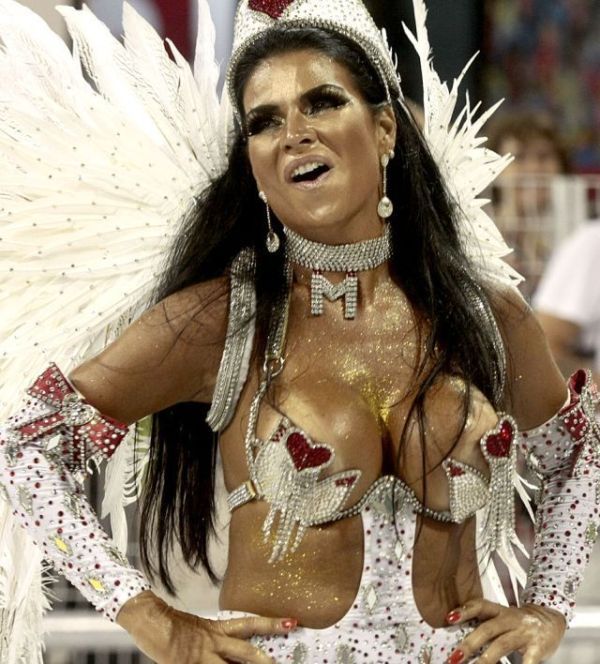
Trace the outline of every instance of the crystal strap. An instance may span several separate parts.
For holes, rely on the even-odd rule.
[[[232,512],[239,507],[257,498],[257,492],[252,481],[248,480],[238,487],[228,495],[227,500],[229,511]]]
[[[212,401],[211,407],[206,420],[213,431],[222,431],[230,421],[236,406],[242,386],[245,381],[245,366],[252,348],[254,336],[254,322],[252,318],[256,308],[256,296],[254,283],[255,255],[251,249],[244,249],[235,259],[231,268],[231,275],[229,317],[226,340]]]
[[[285,226],[284,229],[287,239],[286,246],[287,256],[290,261],[309,269],[334,272],[359,272],[373,269],[390,259],[392,253],[391,232],[390,227],[386,223],[383,235],[377,238],[356,243],[337,245],[329,245],[316,242],[306,239]]]

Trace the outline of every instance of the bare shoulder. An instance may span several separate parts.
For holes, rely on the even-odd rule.
[[[229,282],[226,276],[189,287],[166,298],[147,311],[128,327],[119,338],[97,356],[78,367],[70,375],[70,379],[85,398],[102,412],[125,422],[131,422],[180,402],[187,401],[207,402],[211,400],[225,340],[228,316]]]
[[[521,429],[529,429],[542,423],[555,414],[563,404],[566,397],[565,381],[553,357],[543,331],[533,311],[516,288],[493,289],[487,291],[504,343],[507,359],[507,380],[505,398],[505,409],[515,417]]]

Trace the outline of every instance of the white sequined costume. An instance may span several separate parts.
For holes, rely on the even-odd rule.
[[[412,580],[413,551],[418,512],[410,495],[399,481],[388,477],[378,480],[360,513],[363,528],[364,556],[360,585],[355,601],[345,616],[328,629],[299,628],[286,637],[256,638],[252,641],[279,662],[292,662],[296,664],[313,664],[317,662],[330,662],[334,664],[374,664],[443,662],[468,631],[468,627],[454,627],[435,629],[429,626],[420,615],[413,595]],[[235,612],[222,611],[219,615],[222,619],[250,615]]]

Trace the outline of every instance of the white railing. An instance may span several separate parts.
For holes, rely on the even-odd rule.
[[[46,664],[73,664],[77,655],[83,658],[92,653],[96,653],[96,661],[101,662],[103,657],[110,653],[112,664],[128,664],[134,661],[141,663],[149,661],[144,658],[138,658],[136,651],[128,635],[124,630],[98,615],[83,611],[74,612],[55,612],[45,619],[47,654],[45,658]],[[551,660],[552,664],[571,664],[576,658],[577,664],[598,664],[599,658],[596,649],[600,643],[600,606],[580,607],[557,655]]]
[[[593,219],[600,219],[600,175],[580,176],[520,176],[502,177],[486,195],[492,202],[487,208],[509,245],[514,251],[508,260],[527,279],[522,289],[525,295],[529,296],[533,293],[551,254],[558,244],[582,224]]]

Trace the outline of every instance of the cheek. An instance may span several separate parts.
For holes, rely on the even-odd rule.
[[[268,184],[270,177],[274,174],[275,170],[274,166],[276,159],[274,151],[269,148],[266,141],[260,139],[256,139],[249,144],[248,151],[248,156],[255,179],[264,186]]]
[[[357,183],[357,187],[362,191],[366,189],[371,189],[379,184],[380,178],[380,160],[378,146],[374,135],[366,132],[364,126],[355,128],[355,130],[345,133],[345,149],[348,166],[351,170]]]

